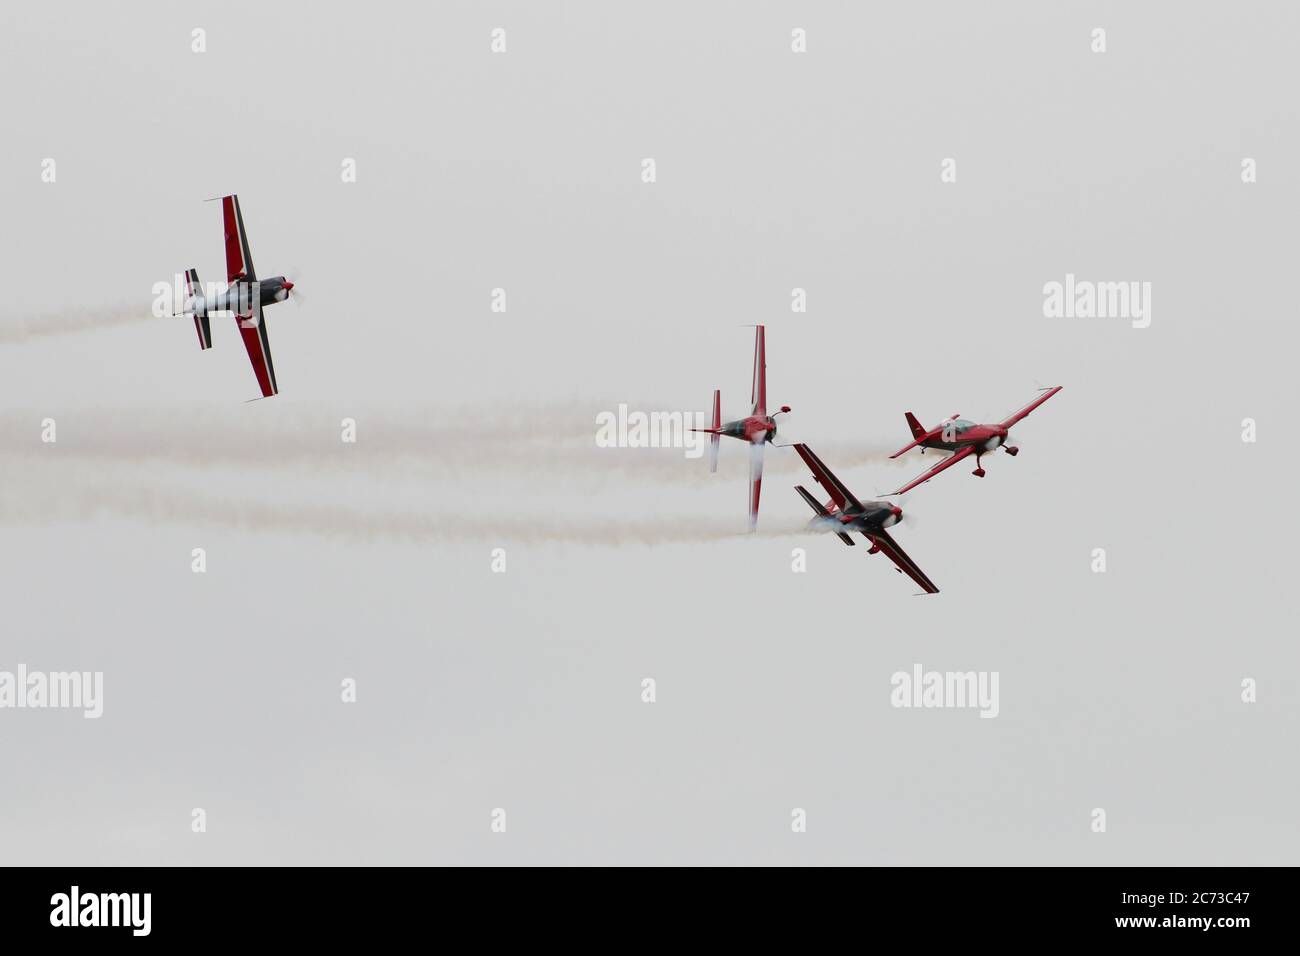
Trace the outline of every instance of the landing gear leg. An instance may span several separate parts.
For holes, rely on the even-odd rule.
[[[977,467],[972,473],[974,476],[982,478],[986,473],[981,464],[982,453],[977,454]]]

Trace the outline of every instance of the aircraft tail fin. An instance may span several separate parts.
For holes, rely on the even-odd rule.
[[[926,429],[924,429],[911,411],[904,413],[910,427],[914,438],[918,439],[922,437],[926,434]]]
[[[890,456],[891,459],[898,458],[930,437],[931,433],[927,432],[911,412],[906,412],[905,416],[914,437],[912,441]],[[934,434],[939,433],[937,427]]]
[[[720,390],[714,390],[713,397],[712,427],[707,429],[691,429],[693,431],[710,433],[710,473],[717,472],[718,457],[720,441],[721,418],[720,405]]]
[[[710,437],[710,472],[716,472],[717,468],[720,442],[721,415],[720,406],[720,390],[715,389],[713,396],[713,408],[712,427],[713,431]]]

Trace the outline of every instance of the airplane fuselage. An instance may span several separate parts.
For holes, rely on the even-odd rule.
[[[1008,431],[1000,426],[971,424],[963,428],[959,422],[953,430],[952,440],[945,441],[942,433],[936,438],[922,442],[919,447],[951,451],[956,451],[973,444],[978,452],[990,452],[995,450],[1006,442]]]
[[[229,284],[225,290],[206,300],[200,290],[186,305],[186,311],[202,315],[218,312],[231,312],[241,315],[250,315],[255,296],[262,307],[287,300],[294,284],[282,275],[251,282],[237,279]]]
[[[901,508],[879,501],[863,502],[862,510],[851,509],[846,512],[833,513],[833,517],[839,521],[842,527],[836,530],[855,531],[867,533],[878,533],[898,523],[902,516]]]
[[[743,419],[725,423],[719,428],[719,434],[757,444],[773,441],[776,433],[777,427],[774,417],[753,415]]]

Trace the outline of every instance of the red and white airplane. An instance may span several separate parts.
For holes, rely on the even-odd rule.
[[[721,435],[746,441],[750,447],[749,531],[756,530],[763,470],[764,445],[773,440],[777,431],[776,416],[790,411],[790,406],[782,406],[778,412],[768,415],[765,360],[765,327],[758,324],[756,332],[751,400],[753,404],[750,415],[746,418],[725,423],[721,422],[720,389],[713,392],[713,415],[711,428],[691,430],[710,434],[710,472],[716,472]]]
[[[830,529],[848,546],[855,545],[850,532],[862,533],[871,543],[869,554],[883,553],[895,564],[898,571],[907,575],[927,593],[938,593],[939,589],[898,545],[887,530],[902,519],[902,509],[885,501],[860,502],[830,471],[807,445],[800,443],[793,446],[831,499],[823,505],[801,485],[795,489],[818,516],[812,524]]]
[[[202,351],[212,347],[209,317],[212,312],[231,312],[235,317],[263,396],[268,397],[279,393],[263,312],[265,306],[287,300],[295,284],[282,275],[258,280],[253,264],[237,195],[221,197],[223,213],[225,251],[227,268],[227,288],[209,300],[205,296],[196,269],[186,271],[187,297],[183,314],[192,314]]]
[[[1002,422],[995,424],[978,424],[959,418],[956,414],[932,429],[926,431],[911,412],[904,413],[914,436],[913,441],[889,457],[897,458],[914,447],[943,449],[955,452],[915,479],[891,494],[900,495],[929,480],[955,463],[974,454],[977,459],[977,467],[972,473],[977,477],[985,477],[985,472],[980,463],[983,454],[994,451],[1001,446],[1012,457],[1018,455],[1019,447],[1007,445],[1009,429],[1062,389],[1061,385],[1041,390],[1043,394]]]

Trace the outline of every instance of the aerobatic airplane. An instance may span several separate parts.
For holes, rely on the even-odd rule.
[[[1019,447],[1007,444],[1009,429],[1062,389],[1061,385],[1041,390],[1045,392],[1002,422],[995,424],[978,424],[959,418],[956,414],[932,429],[926,431],[911,412],[904,413],[915,439],[890,457],[897,458],[914,447],[942,449],[955,452],[915,479],[891,494],[900,495],[929,480],[952,465],[974,453],[977,459],[977,468],[971,473],[978,477],[985,477],[985,472],[980,462],[982,455],[1001,447],[1012,457],[1018,455]]]
[[[206,300],[196,269],[186,271],[187,297],[183,314],[192,314],[202,351],[212,347],[209,317],[212,312],[231,312],[235,318],[264,398],[279,394],[263,312],[266,305],[287,300],[295,284],[282,275],[259,280],[255,272],[237,195],[221,197],[227,270],[227,289]]]
[[[756,332],[751,400],[753,404],[750,415],[744,419],[723,423],[721,419],[720,390],[714,390],[712,428],[691,430],[710,434],[710,472],[716,472],[721,435],[746,441],[750,447],[749,531],[756,531],[762,477],[765,444],[773,440],[777,431],[776,416],[790,411],[790,406],[782,406],[778,412],[768,415],[766,401],[765,343],[763,325],[757,325]]]
[[[938,593],[939,589],[898,545],[887,530],[902,519],[902,509],[887,502],[876,501],[860,502],[830,471],[807,445],[800,443],[793,445],[831,499],[824,506],[801,485],[795,489],[818,516],[812,523],[832,530],[847,546],[855,546],[850,533],[859,532],[871,542],[870,554],[883,553],[895,564],[898,571],[906,574],[927,593]]]

